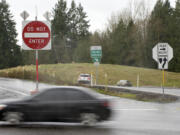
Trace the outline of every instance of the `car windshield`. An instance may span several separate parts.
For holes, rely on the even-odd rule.
[[[88,75],[87,75],[84,74],[79,76],[83,77],[90,77],[90,75]]]

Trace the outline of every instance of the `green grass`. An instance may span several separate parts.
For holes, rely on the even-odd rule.
[[[122,80],[127,80],[131,81],[134,86],[136,86],[137,76],[139,73],[140,77],[140,86],[161,86],[162,82],[162,72],[159,70],[149,69],[145,68],[141,68],[126,66],[115,65],[105,64],[100,64],[99,69],[98,67],[99,77],[98,83],[100,84],[104,84],[108,83],[110,85],[116,85],[117,81]],[[89,63],[85,63],[81,64],[71,63],[73,64],[55,64],[43,65],[39,65],[39,81],[53,84],[68,85],[75,85],[77,82],[77,78],[80,73],[87,73],[91,74],[91,72],[95,78],[96,70],[96,69],[94,65]],[[29,65],[31,66],[19,66],[19,67],[0,70],[0,76],[3,77],[9,77],[16,78],[34,80],[35,82],[36,74],[36,69],[34,65]],[[180,87],[180,73],[166,72],[165,73],[165,86],[172,87]],[[107,79],[105,78],[105,74],[108,74]]]
[[[124,93],[126,92],[122,93],[124,92],[119,93],[111,91],[108,90],[108,91],[100,89],[95,89],[96,92],[107,95],[121,97],[123,98],[136,99],[136,94],[128,93]]]

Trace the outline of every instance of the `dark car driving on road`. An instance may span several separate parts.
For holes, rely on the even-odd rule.
[[[35,95],[21,100],[15,101],[8,101],[1,103],[0,104],[0,120],[2,121],[6,121],[12,124],[18,124],[22,121],[45,122],[81,122],[82,124],[89,125],[95,124],[97,122],[109,119],[111,115],[111,110],[110,105],[108,100],[99,94],[90,89],[82,87],[61,86],[59,87],[53,87],[42,91]]]

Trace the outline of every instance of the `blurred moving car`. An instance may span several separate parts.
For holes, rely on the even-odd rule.
[[[127,80],[121,80],[117,82],[117,86],[132,86],[131,82]]]
[[[11,101],[7,101],[3,103],[0,103],[0,121],[6,121],[10,123],[11,124],[18,124],[22,121],[45,122],[80,122],[85,125],[93,125],[97,123],[95,122],[103,121],[109,119],[111,115],[111,108],[108,100],[101,95],[97,93],[90,89],[82,87],[62,86],[58,87],[55,87],[46,89],[35,95],[21,100]]]
[[[80,74],[78,78],[78,83],[81,84],[91,84],[91,75],[89,74]]]

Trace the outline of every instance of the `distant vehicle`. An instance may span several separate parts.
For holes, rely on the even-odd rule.
[[[81,84],[91,84],[91,75],[89,74],[80,74],[78,78],[78,83]]]
[[[111,108],[108,100],[101,95],[97,93],[90,89],[82,87],[63,86],[61,87],[57,87],[49,88],[40,92],[37,94],[21,100],[12,101],[8,101],[1,103],[0,104],[0,121],[6,121],[10,123],[15,125],[20,123],[22,121],[45,122],[80,122],[85,125],[92,125],[97,123],[95,122],[98,122],[106,120],[110,118],[111,114]]]
[[[127,80],[121,80],[117,82],[117,86],[132,86],[131,82]]]

